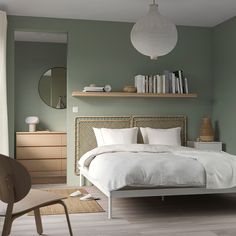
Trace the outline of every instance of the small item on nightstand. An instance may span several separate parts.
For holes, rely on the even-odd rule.
[[[210,142],[214,141],[214,133],[211,121],[211,118],[209,117],[205,117],[203,118],[202,119],[202,123],[200,129],[200,137],[199,135],[200,141],[208,142]]]
[[[137,92],[137,88],[135,86],[131,85],[126,85],[123,89],[124,92],[132,93],[136,93]]]

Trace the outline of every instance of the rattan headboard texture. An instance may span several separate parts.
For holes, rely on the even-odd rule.
[[[163,128],[181,127],[181,139],[182,145],[186,146],[187,136],[187,121],[186,116],[85,116],[76,117],[75,122],[75,173],[79,175],[78,161],[83,154],[92,149],[96,147],[96,139],[92,127],[100,128],[113,128],[120,129],[118,128],[140,127]],[[138,137],[138,142],[142,144],[142,137],[140,131]]]

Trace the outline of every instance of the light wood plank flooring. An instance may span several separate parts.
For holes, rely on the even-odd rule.
[[[71,223],[75,236],[155,236],[236,236],[236,194],[223,195],[195,196],[166,197],[163,203],[160,197],[146,198],[120,199],[114,200],[114,204],[113,211],[114,219],[110,220],[107,219],[107,213],[74,214],[70,215]],[[64,236],[68,235],[68,230],[64,214],[57,216],[42,216],[45,236]],[[33,216],[24,216],[13,222],[12,236],[32,236],[37,235]],[[107,198],[94,187],[86,187],[87,191],[102,199],[99,202],[106,211],[107,208]]]

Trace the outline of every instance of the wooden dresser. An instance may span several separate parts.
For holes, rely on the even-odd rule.
[[[16,132],[16,159],[27,168],[32,178],[32,184],[45,183],[66,183],[66,151],[66,132]]]

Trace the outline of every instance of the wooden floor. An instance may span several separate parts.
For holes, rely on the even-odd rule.
[[[75,236],[149,236],[153,235],[158,236],[236,236],[236,193],[229,195],[220,195],[177,197],[166,197],[163,203],[159,197],[147,198],[120,199],[114,200],[114,204],[113,213],[115,218],[111,220],[107,220],[107,213],[94,213],[70,215],[72,227]],[[64,214],[57,216],[43,216],[44,235],[53,236],[64,236],[68,235],[68,230]],[[12,236],[32,236],[37,235],[34,222],[34,217],[30,216],[24,216],[13,222]],[[100,204],[106,211],[106,197],[93,187],[90,187],[86,190],[95,196],[101,198]]]

